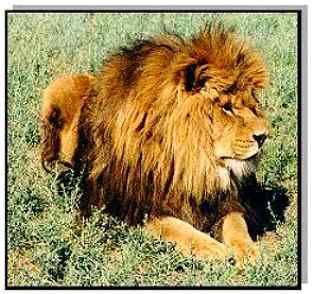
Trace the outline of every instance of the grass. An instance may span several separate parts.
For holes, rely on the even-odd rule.
[[[35,14],[27,13],[19,14],[9,13],[8,18],[8,56],[7,121],[8,166],[7,217],[8,272],[7,281],[9,286],[219,286],[296,286],[298,277],[297,262],[297,196],[297,159],[297,19],[296,14],[240,14],[236,13],[220,14],[186,13],[182,14],[112,13],[53,14],[45,13]],[[262,254],[256,266],[249,265],[242,271],[231,265],[195,261],[181,256],[171,244],[152,239],[139,228],[129,228],[97,210],[84,226],[78,225],[73,204],[79,189],[75,188],[71,191],[58,191],[55,176],[46,176],[39,163],[39,142],[38,117],[41,100],[41,91],[58,75],[73,72],[96,71],[108,53],[135,38],[162,32],[164,26],[188,37],[207,21],[213,18],[223,19],[226,24],[235,25],[240,33],[249,39],[265,56],[271,76],[271,86],[263,93],[262,102],[272,124],[272,139],[265,145],[264,158],[258,170],[258,179],[269,189],[284,188],[290,203],[283,220],[277,217],[275,235],[267,235],[259,240]],[[275,217],[275,208],[269,206]]]

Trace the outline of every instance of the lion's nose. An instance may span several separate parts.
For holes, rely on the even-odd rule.
[[[267,134],[265,133],[261,133],[263,134],[254,134],[253,137],[254,139],[258,144],[259,149],[263,144],[267,137]]]

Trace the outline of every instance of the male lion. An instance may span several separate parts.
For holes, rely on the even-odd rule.
[[[167,34],[135,43],[132,47],[121,49],[106,60],[103,68],[94,78],[89,75],[75,75],[61,78],[46,89],[42,113],[43,129],[42,159],[45,164],[61,160],[68,162],[77,173],[84,170],[83,191],[80,207],[83,215],[88,217],[91,206],[104,207],[106,211],[132,225],[141,223],[153,235],[175,243],[182,253],[200,258],[225,259],[230,247],[239,263],[246,257],[256,258],[257,251],[248,231],[248,224],[253,224],[254,211],[250,206],[254,196],[250,189],[255,183],[255,172],[260,150],[269,133],[266,119],[260,107],[256,91],[265,87],[267,76],[265,66],[259,54],[236,36],[233,31],[218,25],[210,25],[191,40],[185,40],[175,35]]]

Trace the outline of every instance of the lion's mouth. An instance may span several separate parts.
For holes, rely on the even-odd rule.
[[[240,160],[244,161],[254,161],[258,159],[259,157],[259,152],[258,152],[253,155],[247,158],[243,159]]]
[[[232,157],[229,156],[221,157],[222,160],[227,160],[227,161],[231,160],[241,162],[249,162],[257,160],[259,157],[259,152],[258,152],[253,155],[249,157],[245,158]]]

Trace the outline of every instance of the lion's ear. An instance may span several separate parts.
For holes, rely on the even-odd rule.
[[[201,89],[204,85],[206,80],[205,78],[201,77],[201,70],[199,65],[197,64],[189,64],[184,70],[184,82],[186,91],[191,92],[191,91],[194,92],[200,91]]]

